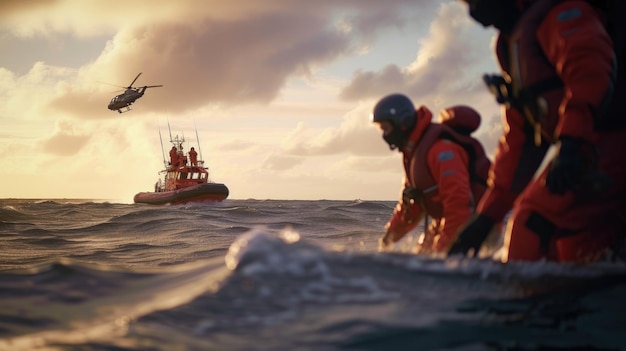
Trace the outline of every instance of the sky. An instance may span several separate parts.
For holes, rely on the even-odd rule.
[[[472,105],[482,116],[482,125],[475,133],[492,159],[501,132],[500,109],[482,83],[481,75],[498,71],[493,51],[495,32],[472,21],[462,0],[260,0],[133,0],[0,0],[0,164],[0,198],[65,198],[102,199],[129,204],[137,192],[152,190],[163,168],[171,137],[185,137],[185,150],[194,146],[209,168],[211,181],[227,184],[232,199],[337,200],[397,200],[401,193],[403,171],[400,153],[390,150],[369,116],[376,102],[387,94],[402,93],[437,114],[440,109],[457,104]],[[164,85],[149,89],[126,113],[107,110],[108,102],[141,73],[134,86]]]

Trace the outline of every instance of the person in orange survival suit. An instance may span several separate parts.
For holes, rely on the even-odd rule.
[[[179,144],[178,153],[177,155],[178,163],[181,166],[186,166],[187,164],[187,157],[184,153],[182,144]]]
[[[459,226],[466,222],[473,211],[475,204],[485,191],[487,175],[490,163],[481,144],[469,135],[480,125],[480,115],[468,106],[456,106],[443,110],[440,116],[444,123],[432,123],[432,114],[425,106],[421,106],[416,110],[410,99],[403,94],[392,94],[383,98],[375,105],[371,118],[383,133],[383,138],[389,145],[392,150],[397,149],[402,153],[405,172],[405,186],[402,196],[385,228],[387,233],[380,239],[380,249],[385,250],[388,246],[404,237],[407,233],[416,227],[422,218],[428,215],[433,219],[424,234],[423,240],[417,251],[421,253],[443,253],[447,251]]]
[[[503,76],[486,76],[485,80],[495,94],[498,101],[506,106],[503,116],[505,128],[494,163],[488,189],[478,206],[477,213],[461,231],[449,254],[465,254],[478,248],[490,227],[513,208],[507,228],[505,245],[508,245],[508,256],[503,259],[531,261],[545,259],[560,262],[589,262],[598,260],[615,250],[626,231],[626,152],[618,151],[626,148],[626,121],[619,105],[624,99],[624,70],[618,71],[617,80],[614,62],[624,43],[614,45],[605,28],[601,9],[581,0],[560,1],[466,0],[472,17],[485,26],[493,26],[500,31],[496,51]],[[556,155],[538,177],[533,177],[549,147],[553,142],[557,147]],[[613,1],[614,6],[622,6],[622,10],[614,13],[624,15],[623,1]]]
[[[189,150],[189,154],[190,162],[191,166],[197,166],[197,153],[194,148],[195,147],[191,147],[190,152]]]
[[[176,147],[172,145],[172,149],[170,149],[169,153],[171,161],[170,160],[170,165],[173,167],[177,167],[178,165],[178,152]]]

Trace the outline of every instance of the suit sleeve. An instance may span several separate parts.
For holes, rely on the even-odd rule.
[[[539,42],[547,58],[556,67],[556,72],[563,82],[565,90],[565,95],[559,108],[560,118],[556,131],[558,136],[568,136],[592,140],[592,134],[594,123],[594,116],[602,107],[603,102],[612,94],[614,63],[614,54],[611,40],[605,29],[604,25],[595,9],[589,5],[587,1],[569,1],[561,4],[552,9],[540,26],[537,33]]]
[[[403,238],[407,233],[416,228],[420,221],[424,217],[424,213],[420,205],[416,203],[409,203],[403,200],[402,195],[401,198],[396,205],[392,215],[385,227],[386,231],[391,234],[394,242],[396,242]],[[409,184],[405,177],[404,185],[403,189]]]
[[[438,186],[438,190],[443,210],[443,219],[439,239],[435,246],[435,251],[439,252],[448,249],[455,237],[457,231],[469,218],[473,210],[475,205],[470,185],[468,166],[468,156],[465,150],[459,145],[448,140],[439,140],[433,144],[427,155],[427,162],[432,175]]]
[[[524,117],[515,109],[505,109],[503,116],[503,127],[504,133],[500,139],[494,162],[493,162],[489,173],[488,188],[478,205],[477,212],[490,218],[496,222],[501,222],[507,213],[512,207],[515,200],[533,178],[543,159],[548,149],[549,145],[545,143],[538,147],[534,143],[532,127],[526,122]]]

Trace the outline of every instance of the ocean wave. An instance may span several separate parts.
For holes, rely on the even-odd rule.
[[[56,344],[81,344],[87,340],[96,341],[109,339],[114,335],[122,335],[128,331],[128,323],[132,320],[159,310],[172,308],[187,303],[196,297],[209,291],[216,291],[222,281],[228,274],[221,259],[152,270],[131,270],[116,266],[89,264],[66,259],[0,274],[0,290],[6,294],[0,302],[0,327],[3,331],[0,340],[0,350],[33,350]]]
[[[14,206],[8,205],[4,206],[0,207],[0,223],[9,223],[17,221],[22,221],[27,220],[33,216],[23,212],[19,209]]]
[[[9,205],[25,216],[0,225],[2,260],[0,267],[0,350],[118,350],[133,351],[176,350],[364,350],[410,349],[465,350],[504,349],[534,350],[546,347],[557,350],[603,348],[620,350],[626,342],[622,335],[626,270],[621,263],[579,265],[542,262],[504,264],[490,259],[437,258],[394,252],[377,252],[377,241],[395,202],[347,201],[228,200],[218,205],[152,206],[120,204],[37,202],[21,200],[2,203],[2,209]],[[402,245],[415,245],[404,238]]]

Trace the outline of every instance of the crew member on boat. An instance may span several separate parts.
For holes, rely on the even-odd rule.
[[[181,143],[179,146],[179,148],[180,148],[178,152],[178,160],[179,166],[186,166],[187,162],[187,158],[184,154],[183,147]]]
[[[190,152],[189,150],[189,155],[191,166],[197,166],[197,153],[194,148],[195,147],[191,147]]]
[[[176,147],[177,146],[172,146],[172,148],[169,153],[171,159],[170,164],[173,167],[177,167],[179,159],[178,158],[178,151]]]

